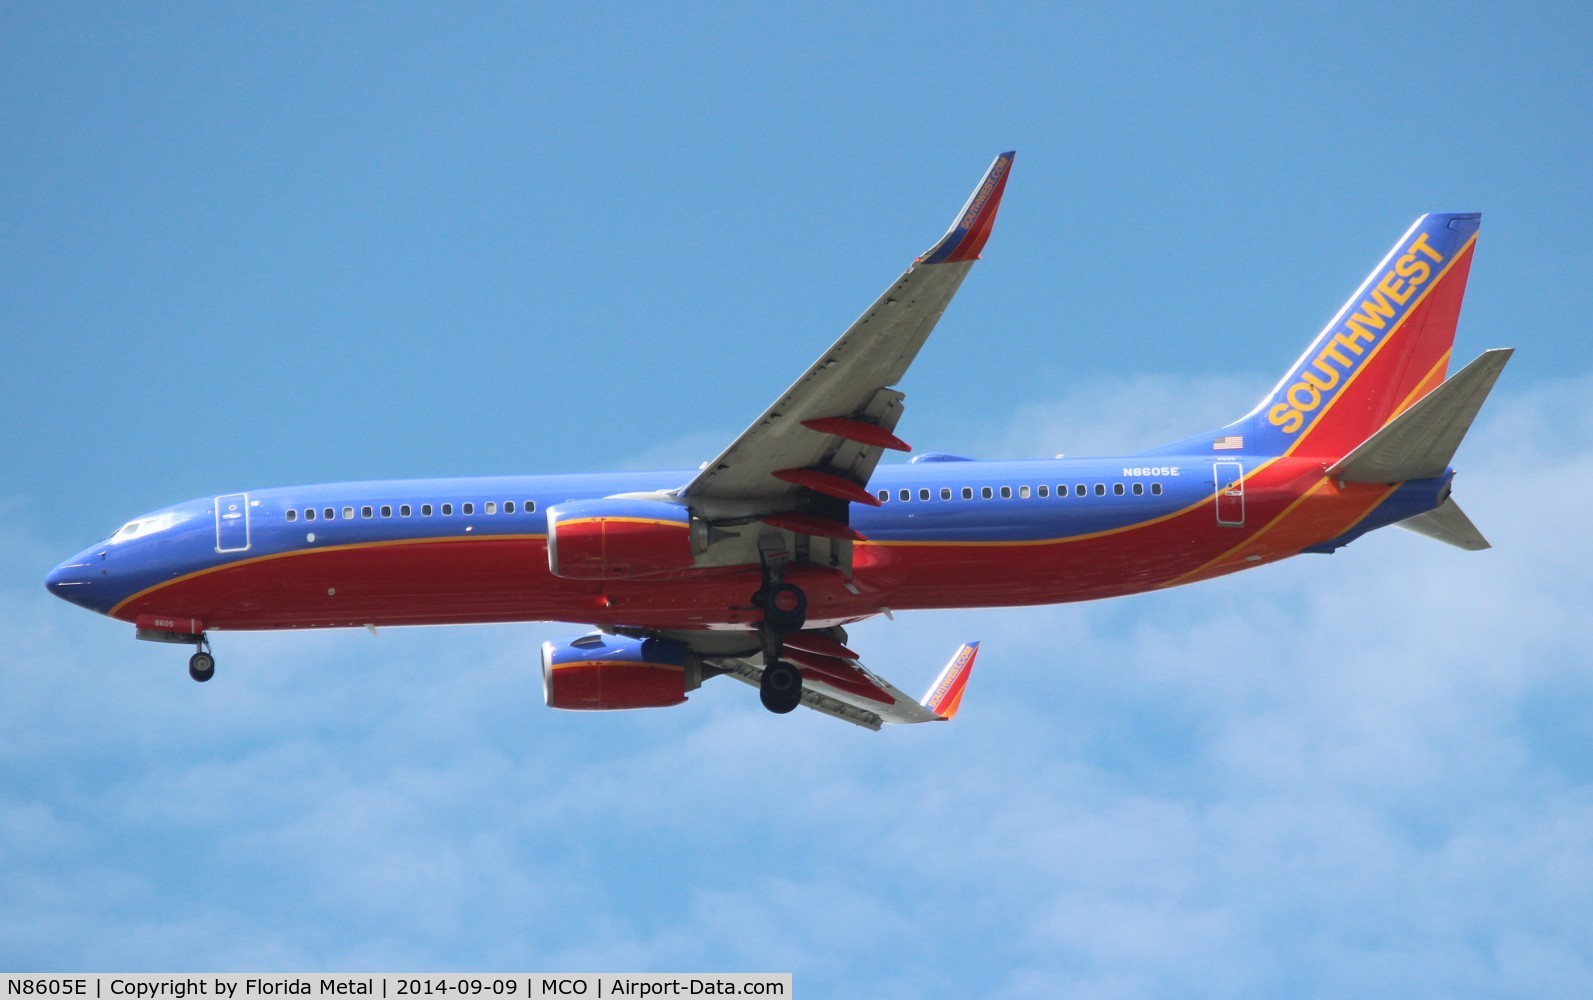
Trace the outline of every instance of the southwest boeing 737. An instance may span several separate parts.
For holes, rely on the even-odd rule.
[[[1416,220],[1258,406],[1231,424],[1125,457],[986,462],[937,453],[879,466],[884,452],[911,450],[896,434],[905,396],[896,388],[988,240],[1014,157],[998,156],[948,231],[728,447],[696,471],[357,482],[252,490],[196,499],[141,516],[51,571],[47,589],[70,602],[136,626],[137,638],[196,646],[188,670],[199,682],[212,678],[211,631],[535,621],[579,622],[597,631],[542,645],[545,702],[561,709],[621,709],[678,705],[706,679],[728,675],[758,688],[763,705],[779,714],[804,706],[865,727],[950,719],[959,707],[978,644],[959,648],[924,699],[914,700],[862,665],[843,627],[892,611],[1048,604],[1120,596],[1200,581],[1305,553],[1327,553],[1391,523],[1468,550],[1489,545],[1451,498],[1452,456],[1512,352],[1492,349],[1446,378],[1480,216],[1431,213]]]

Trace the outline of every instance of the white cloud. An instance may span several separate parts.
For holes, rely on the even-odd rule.
[[[1461,456],[1457,496],[1497,548],[1468,555],[1398,531],[1378,532],[1330,558],[1309,557],[1196,587],[1081,607],[903,615],[853,630],[871,665],[916,691],[965,637],[987,642],[957,723],[870,735],[812,715],[770,719],[741,685],[714,683],[678,710],[594,716],[544,710],[533,658],[539,627],[223,637],[217,682],[189,683],[179,649],[133,643],[126,631],[51,600],[33,580],[7,577],[0,759],[0,963],[26,967],[795,969],[803,995],[1173,995],[1294,994],[1579,995],[1593,987],[1585,930],[1593,909],[1593,743],[1583,609],[1593,604],[1593,527],[1580,509],[1593,481],[1593,424],[1579,410],[1590,380],[1569,379],[1493,400]],[[1070,436],[1025,412],[1008,445]],[[1154,429],[1164,417],[1136,413],[1124,427],[1096,430],[1103,444]]]

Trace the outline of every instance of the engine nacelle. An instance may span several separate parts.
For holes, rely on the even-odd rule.
[[[547,508],[549,568],[555,576],[585,580],[615,580],[657,575],[691,568],[694,564],[693,521],[687,507],[660,501],[637,499],[596,499],[562,503]]]
[[[545,701],[549,707],[574,710],[613,710],[671,706],[687,701],[686,692],[700,687],[702,675],[701,661],[680,642],[666,639],[638,639],[600,634],[591,634],[571,639],[551,640],[542,644],[542,661]]]

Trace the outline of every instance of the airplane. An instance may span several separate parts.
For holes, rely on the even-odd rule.
[[[353,482],[231,492],[188,501],[138,517],[53,569],[46,589],[74,604],[134,625],[136,638],[195,646],[188,672],[198,682],[214,676],[210,632],[536,621],[574,622],[596,631],[541,645],[544,700],[552,708],[606,710],[679,705],[706,680],[726,675],[758,688],[763,706],[783,715],[800,705],[866,728],[952,719],[961,703],[979,644],[960,646],[923,699],[913,699],[866,667],[847,643],[846,625],[895,611],[1056,604],[1126,595],[1202,581],[1304,553],[1328,553],[1391,523],[1470,551],[1489,544],[1452,498],[1452,457],[1513,351],[1489,349],[1450,378],[1446,374],[1480,220],[1479,214],[1424,214],[1405,232],[1262,401],[1233,423],[1127,456],[984,462],[938,452],[880,465],[884,452],[912,450],[896,433],[906,396],[897,387],[989,239],[1015,154],[998,155],[944,236],[910,265],[827,351],[717,456],[694,471]]]

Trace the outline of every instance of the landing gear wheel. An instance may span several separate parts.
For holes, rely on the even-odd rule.
[[[792,584],[782,583],[764,588],[757,596],[756,601],[763,607],[765,621],[776,633],[785,634],[801,630],[806,621],[807,600],[801,588]]]
[[[215,669],[214,657],[209,652],[201,651],[193,654],[190,658],[188,668],[190,676],[196,682],[207,682],[213,677]]]
[[[800,704],[802,695],[802,683],[800,671],[790,662],[778,661],[764,670],[760,685],[760,699],[767,710],[777,714],[785,714],[791,712]]]

